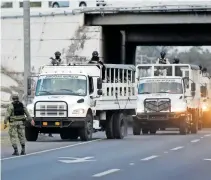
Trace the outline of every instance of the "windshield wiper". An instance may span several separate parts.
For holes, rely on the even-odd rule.
[[[58,89],[60,90],[69,91],[70,92],[74,92],[72,90],[68,89]]]
[[[141,92],[143,93],[138,93],[141,94],[152,94],[149,92]]]
[[[53,94],[51,92],[47,91],[39,91],[39,93],[44,93],[42,92],[49,94]]]
[[[155,92],[158,93],[168,93],[170,92],[162,91],[160,92]]]

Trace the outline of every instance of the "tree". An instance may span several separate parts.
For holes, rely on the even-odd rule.
[[[142,62],[149,62],[149,58],[150,60],[152,59],[156,60],[159,56],[160,58],[160,53],[163,49],[164,50],[167,52],[167,57],[169,58],[170,62],[173,62],[173,60],[176,56],[177,57],[179,58],[181,63],[185,63],[198,65],[202,65],[202,66],[207,68],[209,72],[210,70],[211,72],[211,53],[209,50],[205,49],[204,49],[200,46],[196,46],[192,47],[187,51],[178,51],[178,49],[177,47],[169,46],[143,46],[137,48],[137,53],[136,60],[137,58],[137,63],[141,63],[141,58],[142,60]]]

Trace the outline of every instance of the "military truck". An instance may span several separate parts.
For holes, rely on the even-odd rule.
[[[143,134],[155,134],[159,129],[172,128],[178,128],[180,133],[180,134],[197,133],[198,129],[201,127],[202,123],[201,96],[200,71],[199,66],[187,64],[140,64],[136,66],[136,79],[138,91],[137,98],[138,96],[137,104],[136,115],[133,116],[133,135],[140,135],[141,130]]]
[[[61,139],[77,139],[79,136],[82,141],[91,140],[94,132],[101,131],[105,131],[108,139],[123,139],[127,132],[127,123],[126,119],[127,115],[135,115],[136,99],[135,66],[131,65],[105,64],[103,66],[96,64],[79,64],[69,65],[58,64],[56,65],[47,65],[42,67],[38,76],[35,90],[34,91],[35,96],[32,103],[27,105],[27,109],[28,109],[35,122],[35,127],[28,125],[25,129],[26,139],[29,141],[36,141],[38,137],[38,133],[56,133],[60,134]],[[31,77],[28,78],[28,97],[33,93],[30,85]]]

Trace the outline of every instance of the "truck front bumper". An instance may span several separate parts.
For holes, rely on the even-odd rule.
[[[185,112],[174,113],[172,112],[155,112],[151,113],[139,113],[135,116],[133,116],[133,121],[134,121],[140,125],[142,127],[153,127],[151,126],[167,128],[174,127],[179,127],[181,122],[184,118],[182,117],[189,117],[189,115]]]
[[[86,117],[72,117],[68,118],[60,117],[36,117],[34,118],[33,118],[35,122],[35,127],[42,128],[80,128],[85,126]]]

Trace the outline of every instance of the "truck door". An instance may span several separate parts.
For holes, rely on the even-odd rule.
[[[90,100],[89,104],[90,102],[90,107],[93,107],[91,108],[95,107],[96,103],[96,100],[94,98],[94,88],[93,77],[88,76],[89,86],[89,92]]]
[[[31,103],[35,96],[36,87],[38,79],[38,75],[33,75],[28,77],[27,90],[28,90],[27,95],[26,94],[24,98],[23,98],[26,103],[27,101],[27,105],[29,103]]]

